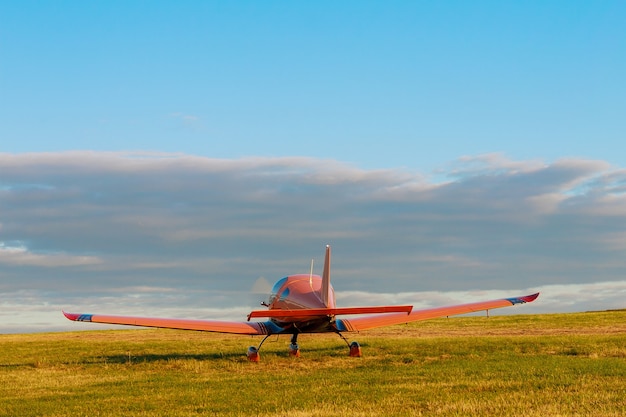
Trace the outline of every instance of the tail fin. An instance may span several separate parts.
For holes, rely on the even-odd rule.
[[[331,250],[330,245],[326,245],[325,261],[324,263],[322,279],[322,284],[320,297],[323,303],[326,308],[334,308],[334,297],[332,293],[330,282],[330,264]]]

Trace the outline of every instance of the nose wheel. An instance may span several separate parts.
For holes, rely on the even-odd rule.
[[[291,341],[289,347],[289,356],[294,357],[300,357],[300,353],[299,346],[297,343],[297,339],[298,335],[299,334],[295,333],[292,336]]]

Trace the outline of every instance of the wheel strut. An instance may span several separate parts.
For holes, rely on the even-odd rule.
[[[260,354],[259,352],[262,345],[265,341],[265,340],[271,336],[271,334],[269,334],[265,336],[261,342],[258,347],[252,346],[249,347],[247,353],[247,357],[249,361],[254,362],[259,362],[260,360]]]
[[[361,348],[358,342],[354,341],[350,343],[340,332],[336,333],[345,341],[348,346],[350,350],[349,351],[349,356],[352,357],[361,357],[362,353]]]

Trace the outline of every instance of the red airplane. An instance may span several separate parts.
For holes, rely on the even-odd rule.
[[[257,362],[261,359],[259,351],[264,341],[271,335],[287,334],[292,336],[288,354],[299,357],[300,352],[297,340],[299,333],[316,333],[335,332],[349,345],[350,356],[361,357],[361,349],[358,342],[349,343],[342,333],[349,332],[357,332],[378,327],[486,310],[510,306],[534,301],[540,293],[525,296],[418,310],[413,310],[412,306],[381,306],[336,308],[334,290],[330,283],[330,267],[331,249],[327,244],[322,277],[313,274],[311,265],[311,273],[291,275],[278,280],[271,291],[268,303],[261,303],[267,310],[252,311],[248,316],[248,321],[239,322],[137,317],[64,313],[68,320],[88,322],[202,331],[249,335],[266,335],[258,347],[252,346],[248,348],[247,356],[250,361]],[[269,318],[267,321],[251,322],[250,318]],[[338,315],[353,315],[357,317],[339,319]]]

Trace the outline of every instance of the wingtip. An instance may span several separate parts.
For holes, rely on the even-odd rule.
[[[523,297],[522,296],[522,300],[526,302],[531,302],[537,299],[540,294],[539,292],[533,294]]]
[[[517,304],[528,303],[533,301],[538,297],[540,293],[538,292],[530,295],[512,298],[506,299],[514,305]]]
[[[70,313],[63,311],[62,311],[65,317],[70,320],[73,321],[91,321],[92,317],[92,315],[88,314],[80,314]]]
[[[78,314],[69,313],[63,310],[62,311],[63,315],[68,319],[72,321],[76,321],[80,315]]]

